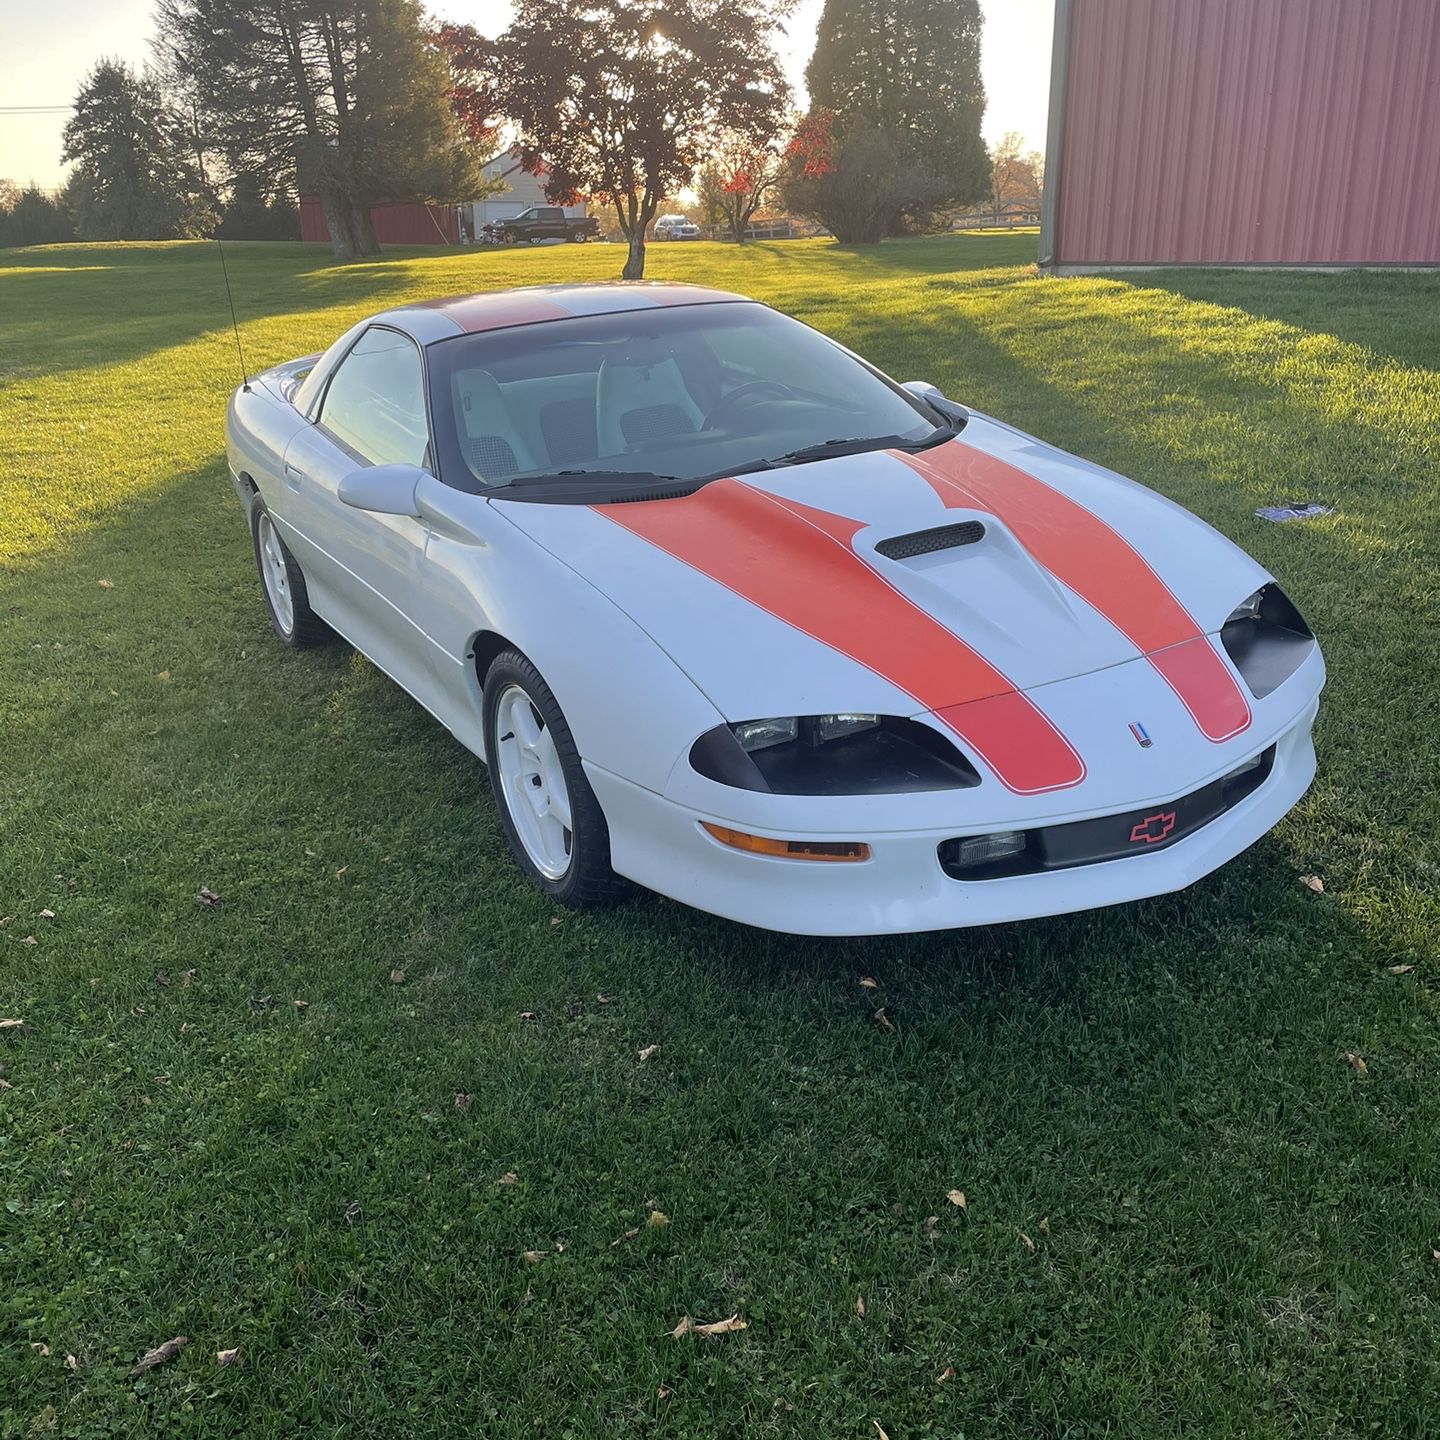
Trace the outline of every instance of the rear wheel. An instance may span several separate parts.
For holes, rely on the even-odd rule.
[[[263,594],[272,627],[283,642],[295,648],[304,648],[324,642],[333,634],[310,606],[303,573],[282,540],[274,523],[257,494],[251,504],[252,541]]]
[[[585,243],[588,237],[584,230],[573,230],[570,235],[570,239],[575,243]]]
[[[490,783],[507,841],[521,868],[553,899],[570,907],[583,908],[606,903],[624,894],[628,886],[611,868],[608,826],[585,774],[568,724],[550,689],[533,665],[514,650],[503,652],[490,667],[484,681],[484,725]]]

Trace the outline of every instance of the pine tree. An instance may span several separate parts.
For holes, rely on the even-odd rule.
[[[408,200],[452,203],[470,200],[481,186],[477,152],[463,136],[448,103],[449,80],[443,56],[434,46],[416,0],[157,0],[158,54],[167,55],[171,83],[193,89],[199,98],[201,129],[235,174],[250,174],[270,194],[300,190],[318,197],[338,259],[378,252],[369,212],[373,203]]]
[[[939,206],[973,203],[989,192],[989,163],[981,132],[985,100],[980,74],[981,16],[977,0],[825,0],[814,51],[805,76],[814,106],[833,115],[836,172],[840,170],[845,145],[863,142],[868,153],[893,152],[896,169],[907,177],[904,194],[891,205],[891,230],[905,218],[915,222]]]
[[[63,160],[76,164],[64,192],[81,240],[124,240],[187,238],[206,233],[216,220],[202,179],[189,156],[185,135],[165,106],[157,83],[118,61],[101,60],[83,83],[64,131]]]

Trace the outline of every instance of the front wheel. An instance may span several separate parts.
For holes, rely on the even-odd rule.
[[[584,908],[604,904],[623,895],[628,887],[611,869],[608,826],[585,774],[571,731],[550,689],[532,663],[514,650],[503,652],[491,666],[484,680],[484,731],[491,788],[509,846],[522,869],[553,899],[572,908]]]
[[[305,580],[298,564],[282,540],[272,519],[257,494],[251,501],[251,524],[253,548],[268,614],[274,631],[283,642],[295,648],[305,648],[328,641],[332,632],[310,607]]]

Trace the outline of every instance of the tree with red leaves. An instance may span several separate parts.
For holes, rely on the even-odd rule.
[[[495,45],[473,26],[465,24],[441,23],[432,32],[433,42],[445,57],[451,75],[450,104],[462,130],[471,141],[488,152],[495,148],[499,131],[497,88],[495,74]]]
[[[558,204],[582,193],[613,207],[629,249],[621,278],[638,279],[644,274],[646,230],[665,197],[688,185],[721,136],[730,135],[760,147],[777,133],[789,91],[773,47],[785,0],[517,0],[514,22],[493,50],[497,108],[517,126],[522,163],[544,177],[547,198]]]
[[[723,136],[701,170],[699,188],[708,217],[725,225],[736,243],[744,243],[748,224],[778,183],[785,168],[785,154],[777,139],[762,144],[746,136]]]

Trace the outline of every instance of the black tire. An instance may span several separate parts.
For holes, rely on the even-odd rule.
[[[491,791],[509,847],[520,868],[554,901],[570,908],[583,909],[609,904],[627,894],[631,886],[611,869],[608,824],[586,776],[569,726],[547,683],[530,661],[517,651],[507,649],[496,658],[485,675],[483,691],[483,721]],[[513,686],[522,689],[544,730],[550,732],[570,799],[571,819],[568,869],[557,878],[547,876],[534,864],[518,831],[501,774],[499,723],[500,698]]]
[[[576,230],[571,233],[570,239],[575,243],[585,243],[588,238],[587,233],[583,230]]]
[[[249,516],[253,551],[262,595],[273,630],[282,642],[294,648],[301,649],[323,644],[333,638],[333,632],[311,608],[303,572],[281,538],[257,493],[252,498]],[[267,526],[278,549],[283,570],[283,583],[289,594],[292,614],[288,628],[272,597],[266,577],[266,564],[262,554],[262,523]]]

